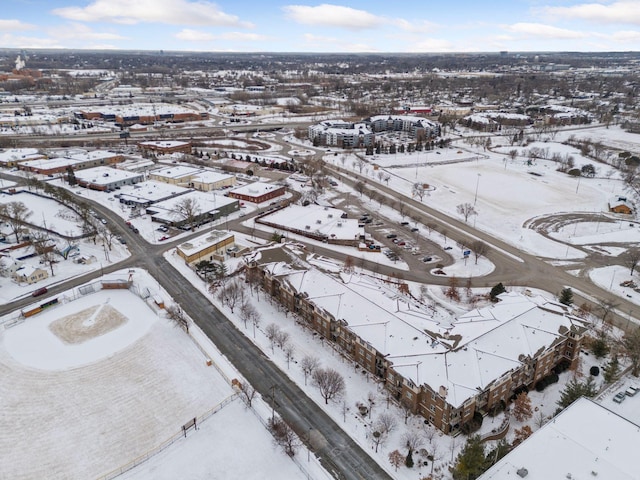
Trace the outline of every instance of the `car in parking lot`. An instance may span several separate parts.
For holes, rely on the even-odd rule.
[[[628,396],[632,397],[636,395],[640,389],[640,388],[639,388],[635,386],[629,386],[626,391],[625,389],[625,394]]]
[[[434,259],[430,256],[426,256],[422,258],[422,261],[426,263],[427,262],[429,262],[433,260]]]
[[[159,240],[159,241],[163,241],[169,239],[170,237],[166,235],[162,236]]]
[[[619,392],[613,397],[613,401],[616,403],[621,403],[625,400],[626,396],[625,392]]]
[[[386,238],[390,239],[394,239],[398,237],[396,236],[398,235],[390,233],[392,234],[388,234],[387,233]]]

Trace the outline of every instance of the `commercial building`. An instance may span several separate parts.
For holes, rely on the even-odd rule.
[[[97,167],[73,172],[79,186],[100,191],[105,191],[118,189],[123,186],[136,184],[144,181],[144,174],[140,173],[130,172],[126,170],[121,170],[109,167]]]
[[[185,260],[186,263],[190,265],[203,261],[215,261],[224,258],[225,249],[234,245],[235,241],[234,235],[228,232],[213,230],[201,236],[179,245],[176,249],[178,255]]]
[[[285,187],[261,182],[255,182],[231,190],[225,195],[243,201],[259,204],[282,196],[285,192]]]

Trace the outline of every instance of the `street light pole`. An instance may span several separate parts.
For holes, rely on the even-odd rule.
[[[477,180],[475,192],[474,201],[474,206],[475,206],[477,202],[478,190],[479,184],[479,180],[481,175],[479,172],[477,175]]]

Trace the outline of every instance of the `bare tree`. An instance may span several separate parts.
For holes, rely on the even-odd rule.
[[[423,184],[419,182],[413,184],[412,189],[412,196],[418,197],[421,202],[423,201],[423,198],[426,192],[426,189],[425,189]]]
[[[414,451],[419,449],[423,447],[424,442],[424,438],[418,433],[414,431],[408,431],[402,435],[402,443],[406,446],[409,451]]]
[[[289,425],[284,420],[274,417],[269,418],[268,429],[274,438],[274,442],[283,449],[286,454],[291,457],[295,456],[296,451],[300,447],[301,443],[296,435]]]
[[[354,187],[355,189],[360,195],[362,198],[362,195],[366,189],[365,183],[361,181],[357,181]]]
[[[472,242],[471,247],[474,253],[475,259],[475,264],[477,264],[479,258],[480,258],[486,254],[488,250],[488,245],[484,242],[480,240],[476,240]]]
[[[626,267],[630,269],[630,275],[633,275],[635,270],[637,266],[640,261],[640,249],[629,249],[622,257],[623,263]]]
[[[640,327],[636,327],[630,332],[625,334],[623,341],[624,354],[630,361],[632,370],[631,371],[632,375],[637,376],[640,374]]]
[[[465,222],[467,222],[469,217],[475,215],[477,215],[477,212],[474,207],[471,203],[464,203],[456,206],[456,208],[457,212],[463,216]]]
[[[255,307],[248,301],[244,301],[241,305],[239,311],[239,315],[244,324],[245,330],[247,327],[247,322],[252,322],[253,318],[259,314]]]
[[[272,353],[274,353],[274,348],[277,342],[276,338],[281,330],[279,326],[274,323],[270,323],[272,324],[267,325],[265,329],[265,334],[267,338],[270,342]]]
[[[295,352],[295,347],[291,342],[287,342],[282,348],[285,355],[285,357],[287,361],[287,369],[289,369],[290,363],[290,362],[293,358],[293,356]]]
[[[381,413],[376,419],[371,428],[371,439],[375,447],[375,452],[377,453],[379,446],[384,444],[387,440],[391,432],[395,429],[396,421],[392,415],[388,413]]]
[[[188,335],[189,331],[189,322],[186,316],[180,306],[176,304],[168,305],[165,310],[169,319],[177,326],[185,330]]]
[[[46,232],[37,232],[33,234],[31,239],[32,245],[36,253],[44,264],[48,265],[51,271],[51,275],[54,276],[54,271],[53,267],[56,262],[55,255],[55,244]]]
[[[404,461],[404,457],[400,451],[396,449],[396,450],[393,451],[389,453],[389,460],[391,464],[391,465],[395,467],[395,471],[397,471],[398,467],[401,466]]]
[[[238,386],[241,399],[249,408],[251,408],[253,400],[257,392],[248,382],[241,381]]]
[[[20,243],[19,235],[28,218],[34,213],[27,208],[24,202],[14,201],[4,204],[0,204],[0,217],[6,220],[13,235],[15,235],[16,243]]]
[[[607,319],[611,312],[615,310],[618,305],[618,303],[614,301],[606,299],[598,299],[597,301],[599,309],[601,313],[601,319],[602,323],[605,323]]]
[[[223,306],[225,303],[230,309],[232,314],[234,311],[234,309],[239,300],[243,297],[243,288],[237,281],[233,281],[219,290],[218,295],[218,300],[222,302]]]
[[[302,359],[300,363],[301,368],[303,372],[305,381],[305,385],[307,385],[307,377],[313,374],[316,369],[320,366],[320,362],[318,358],[310,355],[305,355]]]
[[[98,230],[99,235],[103,242],[107,247],[110,252],[112,250],[113,240],[116,238],[117,234],[106,227],[102,226]]]
[[[345,389],[345,384],[344,379],[340,373],[335,370],[327,368],[328,369],[316,368],[312,375],[313,382],[319,389],[321,395],[324,399],[326,405],[332,399],[341,397],[344,393]]]
[[[179,201],[174,205],[173,214],[178,218],[179,222],[187,224],[190,228],[192,232],[195,230],[196,223],[201,212],[201,208],[197,200],[193,198],[188,197]]]

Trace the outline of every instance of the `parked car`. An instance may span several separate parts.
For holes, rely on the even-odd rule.
[[[411,227],[411,232],[415,232],[419,231],[419,228],[417,227],[413,227],[412,229]]]
[[[399,225],[405,226],[409,225],[409,222],[407,221],[403,221],[399,223],[401,224]]]
[[[171,237],[164,235],[166,236],[162,236],[159,240],[159,241],[163,241],[168,239]]]
[[[48,291],[47,287],[42,287],[32,292],[32,296],[35,297],[42,295],[48,292]]]
[[[613,397],[613,401],[617,403],[621,403],[625,400],[626,396],[625,392],[619,392]]]
[[[629,386],[625,392],[626,395],[632,397],[636,395],[640,389],[640,388],[633,386]]]
[[[422,261],[426,263],[427,262],[428,262],[432,261],[432,257],[430,256],[426,256],[424,257],[423,257]]]
[[[452,248],[451,246],[448,246],[444,247],[444,250],[451,250]]]

